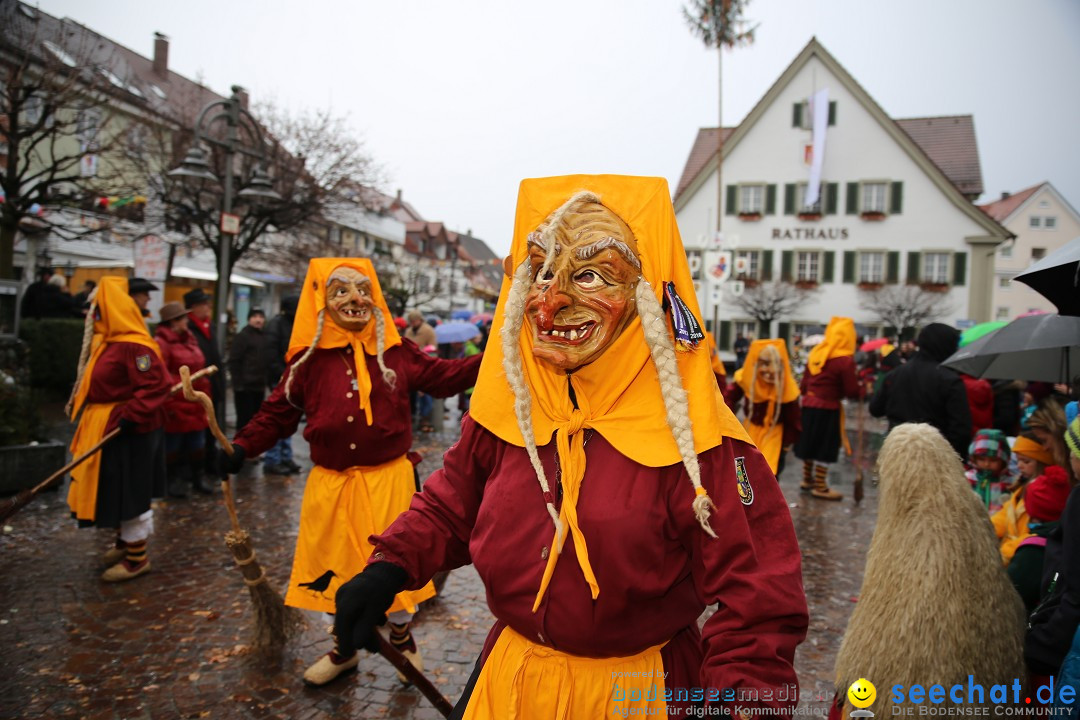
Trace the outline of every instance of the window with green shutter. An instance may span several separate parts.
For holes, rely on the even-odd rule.
[[[899,282],[900,252],[895,251],[888,252],[886,272],[886,283],[891,284],[895,284]]]
[[[907,253],[907,284],[918,284],[921,280],[921,273],[920,252],[915,251]]]
[[[834,282],[834,275],[835,255],[835,251],[825,251],[824,256],[822,279],[822,283],[830,283]]]
[[[762,254],[762,258],[760,270],[761,276],[761,280],[766,281],[771,281],[773,277],[773,250],[765,250]]]
[[[826,215],[833,215],[837,214],[838,208],[838,195],[839,183],[826,183],[824,186],[825,201],[824,206],[824,211]]]
[[[891,183],[890,204],[890,214],[901,214],[902,210],[903,181],[895,181]]]
[[[959,286],[964,285],[966,280],[966,274],[967,252],[954,252],[953,275],[953,284]]]
[[[799,128],[803,128],[803,119],[804,105],[805,103],[800,101],[794,104],[793,109],[793,118],[792,127]]]
[[[848,182],[846,189],[846,205],[845,214],[852,215],[858,214],[859,186],[859,182]]]
[[[736,215],[737,206],[737,185],[728,185],[726,189],[725,210],[725,215]]]
[[[765,209],[765,215],[772,215],[776,214],[777,184],[769,184],[766,186]]]
[[[720,330],[718,336],[718,349],[727,351],[731,349],[731,321],[725,320],[720,322]]]
[[[781,280],[788,282],[793,281],[793,251],[787,250],[782,251],[781,264]]]
[[[837,102],[833,100],[828,102],[828,118],[827,123],[830,127],[836,124],[836,116]]]
[[[843,251],[842,283],[854,283],[856,272],[856,251]]]
[[[793,215],[795,211],[796,183],[786,183],[784,186],[784,215]]]

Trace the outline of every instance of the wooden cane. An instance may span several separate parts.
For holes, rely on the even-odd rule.
[[[424,674],[420,671],[399,651],[380,634],[375,630],[379,646],[378,652],[411,682],[433,705],[444,717],[449,717],[454,707],[439,691]]]
[[[33,488],[21,491],[0,505],[0,521],[6,520],[27,504],[35,497],[69,472],[92,456],[106,444],[120,433],[121,429],[117,428],[107,434],[97,443],[81,455],[74,459]],[[217,366],[210,366],[192,375],[192,379],[210,375],[217,371]],[[182,390],[182,383],[170,387],[170,395]]]

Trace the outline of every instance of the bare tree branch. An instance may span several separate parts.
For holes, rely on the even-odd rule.
[[[859,301],[860,307],[876,315],[884,324],[894,327],[901,333],[906,329],[919,327],[928,321],[951,312],[951,304],[946,301],[944,293],[927,291],[918,285],[886,285],[878,289],[859,291]]]
[[[789,316],[809,300],[815,293],[820,292],[819,288],[802,288],[790,282],[784,281],[769,281],[748,288],[740,295],[728,294],[727,300],[758,321],[760,327],[767,328],[775,320]]]

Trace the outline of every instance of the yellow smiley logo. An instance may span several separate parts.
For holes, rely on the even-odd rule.
[[[848,690],[847,697],[851,704],[857,708],[864,709],[870,706],[874,701],[876,697],[876,689],[873,684],[864,678],[860,678],[850,686]]]

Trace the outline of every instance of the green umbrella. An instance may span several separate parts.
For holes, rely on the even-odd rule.
[[[961,334],[959,343],[959,347],[963,347],[988,334],[995,331],[1008,324],[1006,321],[992,321],[978,324],[964,330]]]

